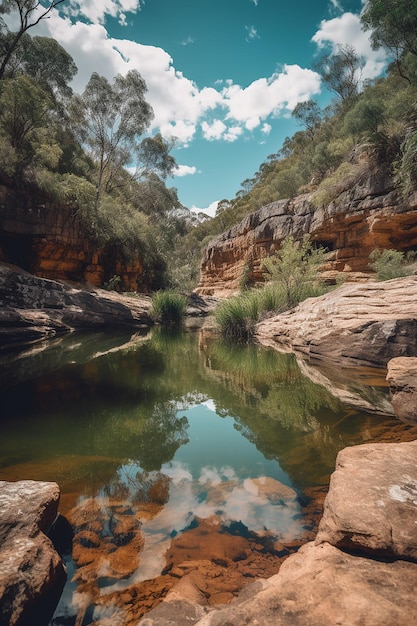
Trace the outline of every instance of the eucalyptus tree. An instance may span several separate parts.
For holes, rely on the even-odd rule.
[[[16,32],[10,33],[9,29],[5,27],[4,19],[0,18],[2,27],[1,31],[0,66],[0,80],[4,76],[7,66],[13,54],[20,42],[23,36],[27,31],[40,23],[43,19],[48,18],[53,10],[66,0],[52,0],[48,2],[46,7],[37,0],[2,0],[0,7],[0,16],[12,13],[17,13],[19,22],[19,26]]]
[[[132,69],[125,76],[117,75],[112,85],[104,76],[93,73],[83,93],[73,97],[70,113],[73,126],[84,148],[97,165],[96,194],[95,209],[99,206],[103,193],[111,188],[112,182],[120,170],[131,163],[139,147],[140,139],[153,118],[153,110],[145,99],[146,85],[138,71]]]
[[[329,90],[337,94],[343,104],[351,101],[354,96],[358,94],[361,80],[362,64],[361,59],[352,46],[348,45],[340,45],[334,53],[325,55],[316,63],[315,68],[321,76],[323,81]]]
[[[410,77],[403,73],[401,58],[407,52],[417,57],[417,0],[375,0],[368,0],[361,15],[361,22],[363,29],[371,31],[371,40],[373,48],[376,49],[382,46],[391,52],[396,60],[397,68],[401,76],[411,82]]]

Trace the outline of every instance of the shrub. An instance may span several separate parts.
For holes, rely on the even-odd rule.
[[[185,315],[187,302],[185,297],[178,293],[167,291],[161,291],[155,293],[152,298],[152,308],[151,313],[153,318],[158,322],[166,326],[173,326],[178,325],[182,322]]]
[[[414,255],[409,255],[405,256],[403,252],[391,249],[380,251],[379,249],[375,249],[369,256],[371,269],[375,270],[378,281],[384,281],[413,274],[413,269],[410,264],[414,261]]]
[[[266,270],[266,278],[275,284],[280,293],[283,301],[281,306],[286,309],[296,306],[300,302],[310,296],[316,296],[323,292],[323,288],[319,286],[318,277],[319,268],[324,264],[326,250],[322,248],[314,248],[307,234],[300,242],[295,241],[291,235],[282,241],[280,249],[277,254],[264,260],[263,264]]]

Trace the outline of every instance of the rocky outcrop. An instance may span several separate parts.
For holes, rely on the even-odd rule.
[[[204,607],[174,596],[172,604],[167,600],[140,621],[138,626],[166,626],[183,623],[205,626],[236,626],[261,624],[265,626],[306,626],[362,626],[407,626],[415,621],[417,610],[417,599],[414,592],[417,581],[417,562],[415,521],[417,512],[417,442],[396,444],[368,444],[346,449],[339,453],[316,540],[307,544],[283,563],[278,574],[266,580],[260,580],[246,587],[237,599],[226,607],[203,613]]]
[[[146,298],[129,297],[102,290],[94,290],[88,291],[75,288],[61,282],[38,278],[13,266],[0,263],[0,347],[6,347],[22,345],[49,338],[78,329],[93,329],[150,326],[152,322],[150,314],[151,301]]]
[[[387,380],[390,386],[390,390],[392,395],[392,403],[395,413],[399,419],[405,422],[414,424],[417,423],[417,358],[411,358],[399,357],[389,361],[388,366]]]
[[[59,486],[55,483],[29,481],[11,482],[0,481],[0,624],[10,626],[23,626],[29,624],[44,624],[51,617],[65,582],[66,574],[62,561],[46,534],[56,519],[59,499]]]
[[[90,236],[79,211],[67,205],[58,205],[38,189],[29,185],[18,188],[0,172],[0,261],[16,264],[37,276],[50,279],[72,281],[99,287],[116,275],[120,278],[120,287],[127,291],[136,291],[140,282],[143,291],[147,290],[146,280],[144,276],[140,249],[133,260],[127,262],[117,250],[101,246]]]
[[[336,197],[329,204],[315,207],[312,193],[274,202],[245,217],[240,223],[210,242],[203,257],[198,292],[203,295],[227,296],[238,289],[244,275],[251,285],[263,281],[262,260],[278,250],[283,239],[291,234],[298,240],[308,233],[313,241],[326,247],[328,252],[324,273],[331,280],[338,272],[357,281],[370,276],[369,255],[375,248],[408,251],[416,248],[417,242],[417,193],[404,202],[394,188],[390,174],[383,166],[359,166],[355,182],[350,181],[336,193]]]
[[[391,358],[402,356],[417,356],[417,277],[412,276],[383,282],[348,283],[318,298],[306,300],[293,309],[261,322],[257,327],[256,335],[261,343],[278,349],[299,351],[309,358],[325,360],[338,363],[384,367]]]

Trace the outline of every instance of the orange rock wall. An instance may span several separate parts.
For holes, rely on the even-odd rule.
[[[121,256],[104,248],[100,248],[89,238],[76,218],[74,209],[67,206],[58,206],[45,196],[41,195],[38,190],[29,188],[15,189],[4,180],[0,182],[0,260],[17,265],[39,277],[88,284],[99,287],[116,275],[121,277],[120,289],[136,292],[143,269],[140,258],[140,250],[132,262],[126,263]]]
[[[293,199],[276,201],[247,216],[236,226],[217,237],[209,243],[202,260],[200,278],[197,292],[202,295],[226,296],[239,290],[240,283],[245,272],[251,284],[263,282],[263,259],[279,250],[280,244],[285,237],[291,235],[300,240],[304,234],[309,234],[312,240],[328,248],[327,261],[324,271],[329,279],[334,279],[340,272],[349,280],[362,280],[369,276],[369,254],[375,249],[417,250],[417,194],[405,201],[401,200],[386,170],[376,168],[368,171],[350,188],[343,191],[329,205],[316,208],[311,201],[312,194],[304,194]]]

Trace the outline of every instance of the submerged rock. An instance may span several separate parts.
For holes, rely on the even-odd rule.
[[[30,481],[8,482],[0,481],[0,624],[10,626],[23,626],[29,624],[44,624],[52,616],[66,579],[65,569],[61,559],[46,534],[56,519],[60,492],[57,483]]]

